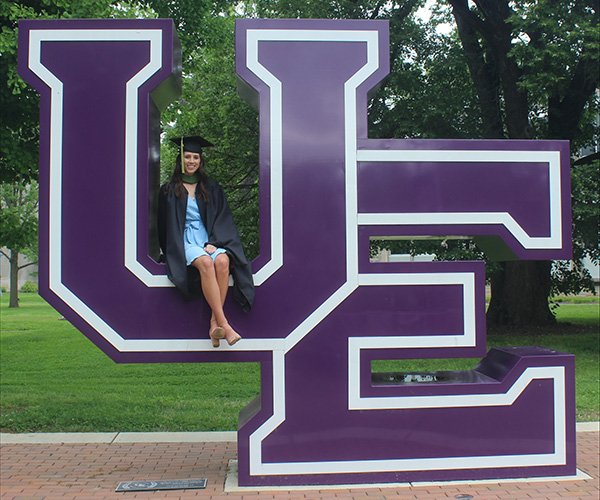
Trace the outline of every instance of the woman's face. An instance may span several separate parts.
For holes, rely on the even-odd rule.
[[[193,175],[198,169],[200,167],[201,157],[199,153],[195,153],[184,151],[184,163],[185,173],[188,175]]]

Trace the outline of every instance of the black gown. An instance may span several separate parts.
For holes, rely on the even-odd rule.
[[[229,206],[222,188],[214,181],[209,179],[206,184],[209,202],[203,202],[197,185],[195,199],[209,237],[208,244],[225,249],[230,259],[230,272],[233,278],[233,297],[242,307],[245,312],[250,311],[255,295],[251,266],[245,256],[239,235]],[[158,213],[157,224],[160,247],[165,261],[168,277],[188,300],[203,296],[198,269],[186,265],[183,234],[185,228],[187,196],[179,198],[175,195],[173,184],[167,183],[160,188],[158,202]]]

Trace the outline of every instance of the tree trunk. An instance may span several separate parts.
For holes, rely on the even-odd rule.
[[[550,273],[551,265],[550,261],[512,261],[501,263],[501,269],[491,277],[492,292],[487,315],[487,322],[491,325],[521,326],[554,324],[556,320],[549,307],[548,300],[551,284]]]
[[[18,277],[19,265],[18,267],[19,253],[16,251],[11,249],[9,263],[10,261],[10,291],[9,308],[15,308],[19,307],[18,290]]]

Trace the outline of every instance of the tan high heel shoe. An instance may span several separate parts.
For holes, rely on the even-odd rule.
[[[213,347],[218,348],[220,345],[220,339],[223,339],[225,336],[225,332],[223,328],[215,324],[211,324],[211,327],[209,331],[209,336],[211,339]]]
[[[229,345],[232,346],[243,338],[230,326],[228,322],[226,322],[218,326],[224,330],[224,336]]]

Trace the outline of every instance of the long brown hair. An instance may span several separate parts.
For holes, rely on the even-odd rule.
[[[185,197],[189,194],[183,184],[181,162],[181,155],[178,155],[176,159],[174,171],[171,180],[175,194],[178,198]],[[204,169],[205,161],[201,153],[200,158],[200,165],[195,175],[198,177],[198,188],[201,197],[204,202],[209,202],[209,196],[206,187],[208,179]]]

